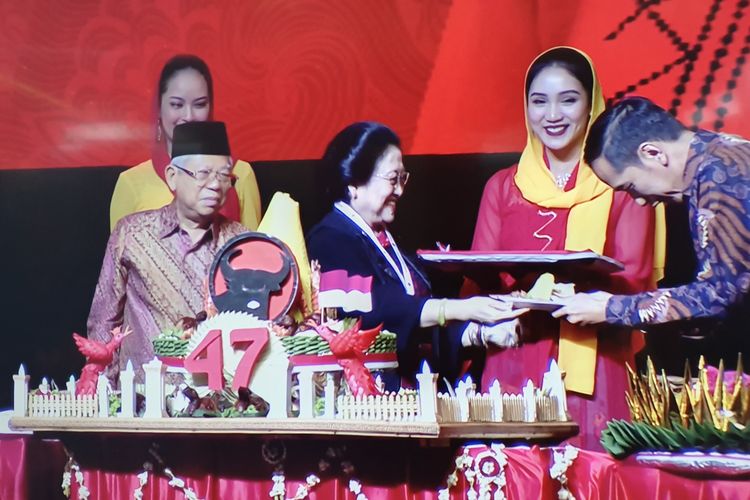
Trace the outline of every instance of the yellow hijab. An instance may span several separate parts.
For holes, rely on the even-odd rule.
[[[527,143],[521,156],[514,180],[525,199],[541,207],[569,209],[565,245],[565,250],[576,251],[590,250],[602,254],[605,245],[608,220],[613,198],[613,190],[598,178],[590,167],[583,160],[583,144],[582,147],[575,187],[567,192],[558,187],[552,174],[544,161],[544,147],[539,138],[533,133],[526,117]],[[564,321],[561,323],[558,361],[561,368],[566,371],[566,387],[571,391],[592,395],[594,390],[597,342],[597,329],[590,327],[576,327]],[[586,131],[587,136],[592,122],[604,111],[605,105],[600,85],[591,59],[583,51],[570,47],[555,47],[539,55],[535,61],[551,50],[562,48],[577,52],[587,60],[591,70],[593,83],[590,116]],[[663,206],[658,206],[654,258],[654,283],[663,275],[665,244],[665,229]],[[524,91],[524,111],[527,112],[527,98]]]

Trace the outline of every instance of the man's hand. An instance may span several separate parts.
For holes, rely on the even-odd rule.
[[[556,318],[565,318],[568,322],[576,324],[587,325],[606,322],[606,309],[607,303],[612,294],[605,292],[598,291],[589,293],[579,293],[567,299],[561,300],[565,305],[561,308],[553,312],[552,316]]]

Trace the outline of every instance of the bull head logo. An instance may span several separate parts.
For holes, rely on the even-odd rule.
[[[215,304],[220,311],[231,311],[244,312],[255,316],[262,320],[269,320],[269,304],[272,293],[279,291],[290,272],[291,264],[290,258],[284,253],[279,254],[282,259],[282,266],[278,271],[273,272],[257,269],[235,269],[230,265],[229,260],[242,252],[238,249],[230,252],[225,252],[220,259],[219,265],[226,285],[227,291],[214,298]]]

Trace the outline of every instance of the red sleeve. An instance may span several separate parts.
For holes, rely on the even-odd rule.
[[[608,225],[604,254],[618,260],[624,264],[624,270],[611,276],[606,290],[615,293],[635,293],[650,289],[653,270],[655,215],[654,207],[638,205],[630,195],[624,192],[615,192]]]
[[[481,200],[473,237],[471,250],[497,250],[501,248],[502,236],[502,219],[501,210],[504,205],[501,198],[502,185],[509,172],[505,170],[501,170],[493,175],[489,180],[485,186]]]
[[[496,172],[486,183],[481,200],[471,248],[473,250],[493,251],[505,248],[502,236],[503,220],[507,218],[503,214],[503,209],[507,204],[508,182],[512,183],[516,168],[508,168]],[[482,288],[467,277],[462,287],[461,296],[465,297],[480,294]],[[500,288],[493,290],[497,292],[507,291],[513,288],[515,281],[508,273],[500,273]]]

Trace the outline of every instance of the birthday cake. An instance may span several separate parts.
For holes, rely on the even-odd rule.
[[[386,392],[379,376],[385,370],[397,370],[396,335],[378,328],[364,329],[358,317],[337,319],[336,310],[368,311],[358,287],[354,310],[345,303],[351,288],[341,287],[341,281],[362,280],[359,276],[342,276],[339,271],[329,282],[313,261],[309,266],[297,214],[297,224],[283,223],[281,231],[260,227],[258,232],[243,233],[227,242],[217,254],[208,272],[205,310],[197,318],[183,318],[174,327],[156,334],[152,340],[155,357],[142,366],[146,383],[134,384],[134,368],[130,363],[119,374],[119,390],[113,390],[104,372],[115,348],[130,331],[114,331],[108,356],[96,358],[90,340],[75,336],[78,347],[88,360],[78,380],[71,379],[62,391],[50,384],[29,391],[29,378],[22,366],[14,377],[14,416],[12,426],[33,430],[58,428],[83,430],[100,428],[149,430],[156,419],[165,423],[151,429],[203,429],[199,420],[169,417],[263,417],[225,420],[246,422],[224,426],[229,430],[264,430],[264,421],[278,431],[280,421],[289,421],[288,430],[365,433],[439,437],[446,427],[472,421],[490,425],[551,423],[549,434],[534,434],[547,439],[575,434],[577,427],[567,416],[562,376],[554,361],[539,388],[530,382],[520,394],[503,394],[498,381],[482,395],[469,378],[444,393],[437,393],[438,377],[425,362],[416,377],[417,388]],[[266,215],[272,214],[278,201],[288,204],[292,199],[275,196]]]

